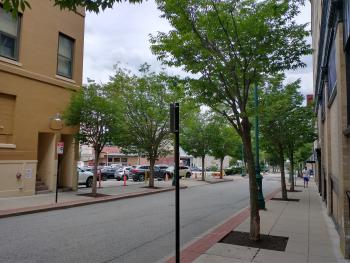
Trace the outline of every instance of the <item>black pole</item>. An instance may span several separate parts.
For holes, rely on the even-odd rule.
[[[180,159],[179,152],[179,103],[175,103],[175,107],[174,112],[175,116],[174,120],[175,122],[174,124],[175,128],[174,133],[175,131],[175,147],[174,151],[175,155],[175,166],[174,173],[176,180],[176,192],[175,190],[176,210],[175,212],[176,216],[176,263],[180,263],[180,210],[179,183],[179,157]]]
[[[56,184],[56,192],[55,199],[55,203],[57,203],[58,197],[58,193],[59,177],[60,161],[60,155],[58,155],[57,158],[57,169]]]

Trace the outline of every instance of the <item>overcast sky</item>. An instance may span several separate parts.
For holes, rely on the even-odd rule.
[[[86,18],[84,57],[84,84],[88,77],[99,82],[107,82],[109,78],[113,73],[113,65],[119,62],[133,70],[137,70],[140,64],[146,62],[152,65],[154,70],[158,70],[162,67],[160,63],[151,52],[149,46],[149,34],[156,34],[157,31],[164,32],[169,31],[170,26],[165,19],[160,18],[160,13],[157,9],[153,0],[149,0],[141,4],[131,5],[126,3],[120,4],[116,4],[114,8],[105,11],[98,14],[87,13]],[[304,57],[304,62],[307,63],[307,67],[293,72],[287,72],[287,81],[293,81],[299,78],[302,78],[302,92],[305,94],[312,94],[312,56]],[[302,8],[302,12],[298,19],[298,22],[305,23],[310,21],[310,4],[308,0],[306,6]],[[178,73],[181,71],[173,69],[171,73]]]

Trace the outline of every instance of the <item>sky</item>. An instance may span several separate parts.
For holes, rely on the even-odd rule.
[[[168,32],[171,28],[167,20],[160,17],[160,13],[157,9],[154,0],[149,0],[141,4],[134,5],[126,3],[116,4],[113,9],[109,9],[96,15],[93,13],[87,13],[85,21],[84,71],[83,82],[87,83],[87,78],[104,83],[109,80],[109,76],[113,75],[113,65],[118,63],[136,72],[140,65],[146,62],[151,65],[153,70],[157,71],[161,69],[162,65],[150,51],[149,34],[155,35],[158,32]],[[307,67],[293,71],[286,72],[287,77],[286,82],[296,81],[299,77],[302,81],[301,93],[306,94],[312,94],[313,87],[312,72],[312,56],[303,57],[303,60],[307,65]],[[306,1],[306,5],[301,9],[301,13],[297,19],[298,23],[310,23],[311,9],[309,1]],[[169,73],[176,74],[185,75],[180,69],[168,69]],[[311,44],[311,37],[309,41]]]

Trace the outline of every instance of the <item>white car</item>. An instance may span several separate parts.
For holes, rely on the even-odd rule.
[[[82,169],[78,167],[77,166],[78,180],[78,184],[81,185],[86,185],[86,187],[91,187],[93,182],[93,173],[89,171],[85,171]]]
[[[122,168],[118,169],[115,175],[115,177],[119,182],[119,180],[123,180],[124,173],[127,177],[127,181],[129,179],[130,171],[134,168],[131,166],[126,166],[124,167],[120,167]]]
[[[189,167],[187,166],[181,166],[180,164],[179,171],[179,176],[180,178],[184,177],[189,178],[191,177],[191,171]],[[171,179],[174,174],[174,166],[172,166],[168,167],[165,171],[165,174],[168,174],[168,177],[169,175]]]

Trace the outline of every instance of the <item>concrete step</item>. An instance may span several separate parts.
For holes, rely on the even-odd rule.
[[[48,187],[47,186],[43,184],[44,185],[36,185],[36,188],[35,186],[36,191],[39,191],[48,190]]]
[[[51,191],[47,190],[39,190],[41,191],[36,191],[36,194],[44,194],[51,193]]]

